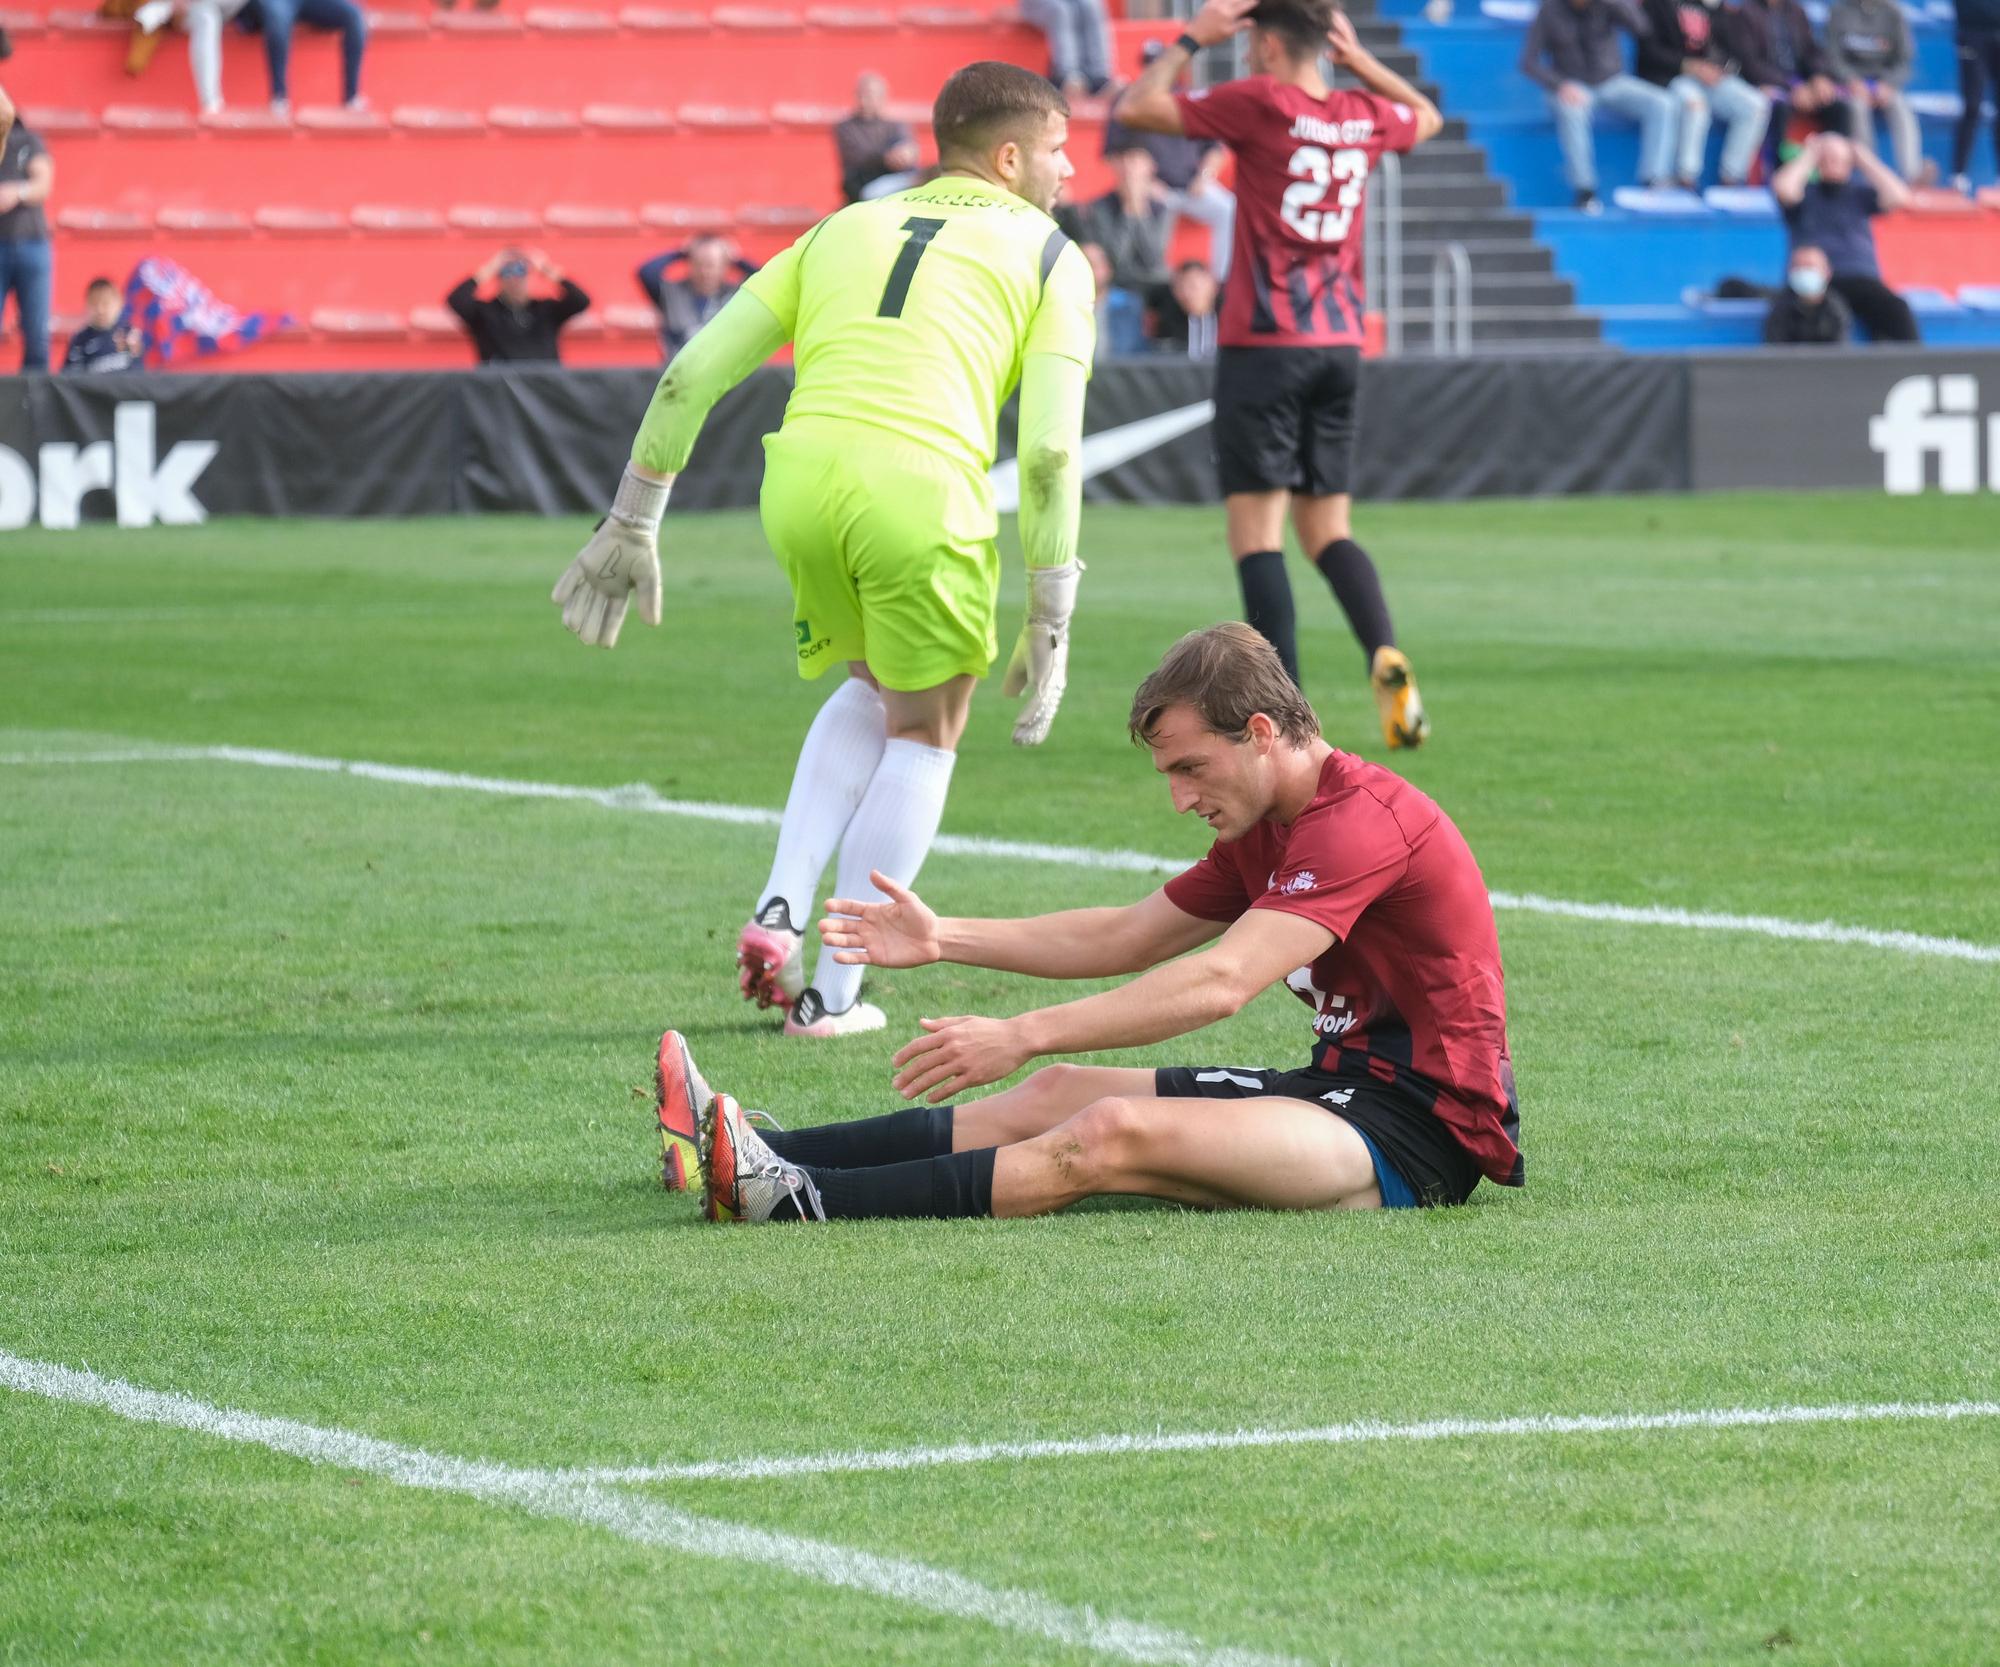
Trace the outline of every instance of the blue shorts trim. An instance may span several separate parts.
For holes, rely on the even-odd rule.
[[[1375,1141],[1355,1125],[1350,1123],[1367,1147],[1371,1158],[1381,1199],[1381,1207],[1387,1209],[1415,1209],[1419,1202],[1414,1191],[1402,1175],[1388,1161]]]

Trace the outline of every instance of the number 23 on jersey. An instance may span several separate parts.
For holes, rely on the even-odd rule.
[[[1349,237],[1355,210],[1361,202],[1370,165],[1366,151],[1350,148],[1329,151],[1319,146],[1301,145],[1294,151],[1287,168],[1294,181],[1283,193],[1281,216],[1288,228],[1308,241],[1339,243]],[[1334,206],[1325,206],[1328,193],[1338,186]]]

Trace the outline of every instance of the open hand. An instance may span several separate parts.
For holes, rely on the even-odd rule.
[[[1345,67],[1366,55],[1353,22],[1344,11],[1335,11],[1328,33],[1329,51],[1335,64]]]
[[[870,880],[885,896],[888,901],[868,902],[835,898],[826,903],[827,915],[818,925],[822,942],[834,950],[835,962],[904,969],[938,961],[941,949],[937,916],[912,891],[877,871],[871,871]]]
[[[1014,1021],[965,1016],[920,1019],[925,1034],[910,1041],[893,1056],[896,1091],[913,1101],[928,1095],[932,1105],[1008,1076],[1025,1064],[1031,1053],[1015,1033]]]
[[[1248,26],[1257,0],[1207,0],[1189,24],[1188,33],[1203,46],[1216,45],[1230,38]]]

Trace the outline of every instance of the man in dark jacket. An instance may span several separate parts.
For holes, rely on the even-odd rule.
[[[1821,133],[1810,136],[1801,150],[1772,177],[1771,190],[1782,210],[1793,250],[1822,250],[1830,268],[1830,290],[1840,296],[1877,342],[1916,342],[1921,338],[1910,305],[1882,281],[1870,219],[1876,215],[1897,210],[1909,201],[1909,189],[1872,153],[1859,151],[1842,135]]]
[[[559,360],[558,337],[563,325],[590,306],[590,297],[539,253],[502,250],[450,291],[445,303],[465,323],[482,364]],[[530,297],[530,271],[538,272],[560,291],[555,297]],[[478,288],[497,277],[498,289],[493,299],[480,300]]]
[[[660,335],[664,360],[670,361],[704,323],[738,292],[742,280],[758,270],[756,265],[738,256],[732,243],[720,236],[702,236],[683,249],[671,250],[644,263],[637,271],[637,281],[659,311],[661,319]],[[677,263],[686,262],[681,277],[669,280],[667,273]]]
[[[1634,68],[1637,77],[1667,89],[1680,108],[1676,174],[1682,189],[1699,189],[1712,119],[1722,119],[1726,132],[1720,164],[1720,183],[1728,187],[1745,185],[1769,120],[1770,104],[1764,93],[1744,80],[1740,72],[1740,14],[1716,0],[1645,0],[1645,15],[1653,32],[1638,42]]]
[[[1588,213],[1601,212],[1592,133],[1592,115],[1600,107],[1637,122],[1641,128],[1640,179],[1654,188],[1671,185],[1676,105],[1664,88],[1627,73],[1620,35],[1627,32],[1644,41],[1652,27],[1631,0],[1543,0],[1523,45],[1519,69],[1547,92],[1568,177],[1579,207]]]
[[[1906,182],[1915,182],[1924,163],[1917,116],[1903,93],[1915,66],[1915,48],[1910,26],[1897,0],[1837,0],[1829,13],[1826,30],[1826,56],[1830,74],[1845,88],[1851,116],[1850,136],[1862,147],[1873,151],[1875,115],[1879,111],[1889,130],[1896,171]]]
[[[1771,99],[1772,109],[1767,138],[1767,156],[1774,163],[1789,154],[1788,128],[1794,114],[1809,117],[1817,127],[1843,133],[1851,129],[1851,115],[1842,92],[1830,74],[1828,61],[1799,0],[1742,0],[1743,77],[1764,90]]]
[[[856,83],[856,110],[835,125],[834,136],[844,198],[849,203],[891,194],[917,184],[921,176],[918,150],[909,125],[889,116],[889,90],[886,80],[876,72],[865,72]]]
[[[1764,341],[1771,345],[1843,345],[1851,338],[1852,316],[1842,298],[1830,289],[1831,267],[1825,252],[1812,245],[1801,245],[1791,251],[1785,288],[1774,296],[1764,322]]]

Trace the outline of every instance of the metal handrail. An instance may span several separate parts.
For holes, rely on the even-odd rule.
[[[1402,352],[1404,341],[1402,186],[1400,158],[1393,152],[1381,156],[1364,198],[1364,290],[1384,316],[1386,355],[1395,356]]]
[[[1439,248],[1433,258],[1431,276],[1431,344],[1434,355],[1444,353],[1445,321],[1449,315],[1452,356],[1465,357],[1471,352],[1472,272],[1469,254],[1463,242],[1451,241]]]

